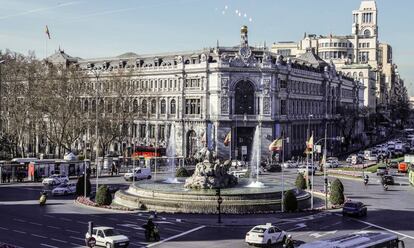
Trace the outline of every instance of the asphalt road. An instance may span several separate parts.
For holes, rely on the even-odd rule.
[[[400,185],[390,186],[390,190],[385,192],[376,177],[372,175],[369,186],[364,187],[362,181],[356,180],[342,179],[347,197],[356,200],[360,200],[368,205],[368,217],[360,219],[343,217],[335,211],[329,212],[312,212],[289,214],[280,213],[263,215],[223,216],[223,225],[216,225],[216,216],[176,214],[159,214],[158,222],[162,239],[160,243],[150,244],[144,242],[144,233],[141,227],[147,220],[149,213],[117,213],[81,207],[73,203],[73,197],[51,197],[45,207],[40,207],[38,203],[39,193],[43,187],[39,184],[0,185],[0,241],[22,247],[80,247],[84,245],[83,237],[87,229],[87,222],[92,221],[99,226],[113,226],[130,238],[132,247],[248,247],[244,242],[245,233],[256,224],[273,223],[292,234],[298,244],[315,240],[333,237],[362,230],[384,230],[395,233],[406,242],[406,247],[414,247],[414,218],[412,214],[414,203],[414,189],[409,186],[407,178],[403,176],[397,177],[396,181]],[[102,178],[99,183],[116,184],[121,187],[129,186],[120,178]],[[296,176],[296,169],[288,169],[285,175],[286,181],[294,182]],[[323,176],[314,176],[315,191],[323,188]],[[263,180],[281,180],[281,173],[273,173],[262,176]],[[323,201],[318,200],[314,206],[322,206]]]

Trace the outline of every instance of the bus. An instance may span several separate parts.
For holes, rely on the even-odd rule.
[[[403,241],[398,239],[397,235],[385,232],[377,231],[362,231],[357,233],[349,234],[345,235],[334,238],[323,240],[316,241],[314,242],[301,245],[299,248],[405,248],[405,245]]]

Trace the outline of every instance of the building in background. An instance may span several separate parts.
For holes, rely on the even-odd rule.
[[[396,66],[393,62],[392,57],[392,49],[391,45],[379,42],[378,21],[378,10],[375,0],[363,0],[359,8],[352,12],[353,17],[352,30],[351,34],[347,35],[339,35],[333,34],[325,35],[305,34],[302,40],[298,42],[277,42],[272,45],[272,52],[285,56],[296,57],[305,53],[307,49],[311,49],[321,57],[325,61],[331,61],[336,67],[338,71],[361,82],[365,87],[363,106],[369,108],[370,112],[379,112],[389,117],[388,107],[392,90],[395,85],[401,85],[401,81],[395,75]]]
[[[211,48],[188,52],[146,55],[140,55],[129,53],[116,57],[93,59],[76,59],[60,51],[46,59],[51,63],[75,67],[87,73],[97,94],[78,96],[82,99],[79,111],[93,112],[99,108],[106,114],[124,110],[133,116],[133,122],[125,124],[128,132],[124,139],[113,142],[108,150],[123,154],[124,150],[134,145],[160,147],[165,147],[173,131],[178,156],[192,157],[195,152],[206,146],[215,152],[219,158],[228,159],[250,160],[253,150],[260,150],[262,159],[269,156],[268,146],[273,140],[281,136],[289,137],[289,142],[285,144],[285,157],[303,155],[309,132],[313,131],[316,139],[323,136],[326,123],[329,137],[346,136],[349,144],[361,135],[363,130],[358,127],[358,107],[364,100],[365,87],[343,73],[338,73],[335,65],[325,62],[312,49],[308,49],[299,56],[292,58],[280,56],[262,47],[249,46],[247,26],[241,28],[241,40],[239,45],[231,47],[218,46]],[[122,102],[113,102],[113,90],[126,85],[128,92]],[[78,143],[85,143],[94,136],[93,126]],[[231,143],[226,147],[223,141],[230,133]],[[330,149],[337,149],[339,145],[332,144]],[[253,137],[259,137],[256,144]],[[92,107],[97,103],[102,106]]]

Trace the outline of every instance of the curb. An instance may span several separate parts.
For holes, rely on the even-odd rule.
[[[90,209],[99,210],[108,212],[117,213],[137,213],[141,211],[135,210],[126,210],[118,209],[106,208],[94,206],[84,205],[86,204],[81,203],[75,199],[74,202],[74,204],[79,206],[82,207]]]

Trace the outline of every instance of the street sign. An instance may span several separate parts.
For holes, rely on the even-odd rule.
[[[321,153],[321,145],[316,145],[315,148],[316,153]]]
[[[86,242],[88,247],[92,248],[93,247],[96,245],[96,239],[92,237],[89,237]]]

